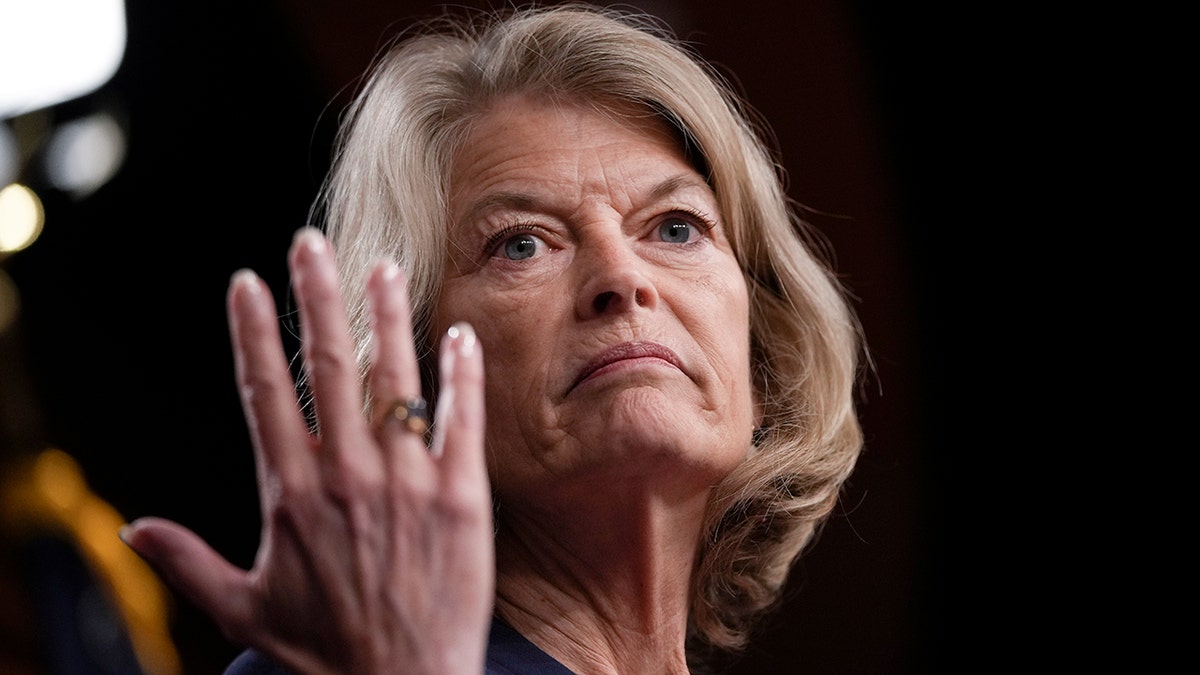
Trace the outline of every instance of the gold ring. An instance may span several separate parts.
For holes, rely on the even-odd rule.
[[[407,431],[420,435],[424,434],[429,427],[429,421],[427,405],[425,400],[420,396],[406,399],[398,399],[390,404],[381,422],[393,419],[399,421]]]

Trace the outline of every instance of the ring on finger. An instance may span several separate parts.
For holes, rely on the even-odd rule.
[[[421,396],[398,399],[391,402],[387,407],[380,421],[379,427],[393,419],[399,422],[405,430],[418,435],[423,435],[429,429],[429,417],[427,403]]]

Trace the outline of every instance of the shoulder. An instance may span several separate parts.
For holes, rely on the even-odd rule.
[[[547,654],[507,624],[497,617],[493,619],[489,633],[486,662],[484,675],[575,675],[572,671]],[[252,649],[247,649],[238,655],[225,670],[223,675],[293,675],[290,671],[278,664],[262,653]]]
[[[520,634],[497,616],[493,618],[488,641],[485,675],[575,675],[574,673]]]

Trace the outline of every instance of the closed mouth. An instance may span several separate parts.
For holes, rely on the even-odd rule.
[[[572,390],[589,378],[598,371],[612,364],[620,361],[645,358],[655,358],[670,364],[682,371],[683,367],[679,358],[673,351],[658,343],[643,341],[620,344],[604,351],[588,362],[581,370],[568,390]]]

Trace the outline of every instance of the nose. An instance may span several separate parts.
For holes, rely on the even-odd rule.
[[[648,262],[640,257],[628,241],[623,239],[581,247],[577,254],[582,263],[580,272],[584,280],[577,302],[577,311],[583,319],[634,311],[637,307],[651,309],[657,304],[659,297],[648,268]]]

